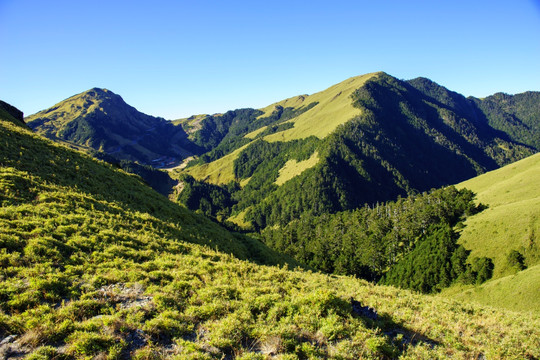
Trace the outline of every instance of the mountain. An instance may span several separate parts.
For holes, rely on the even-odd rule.
[[[2,357],[25,357],[30,359],[139,358],[326,358],[352,359],[363,358],[463,358],[484,357],[507,358],[539,358],[540,318],[533,314],[522,315],[371,284],[359,279],[258,264],[296,264],[271,251],[255,240],[230,232],[157,194],[136,177],[33,133],[2,112],[0,116],[0,136],[2,161],[0,165],[0,336]]]
[[[5,121],[9,121],[17,125],[21,126],[25,126],[23,112],[21,111],[9,104],[0,100],[0,115]]]
[[[159,167],[169,164],[176,164],[182,159],[198,151],[197,147],[189,141],[183,129],[163,119],[144,114],[125,103],[121,97],[106,89],[95,88],[71,97],[50,108],[27,117],[25,121],[34,131],[51,139],[62,140],[82,147],[104,152],[116,158],[134,161]]]
[[[210,150],[182,171],[198,180],[226,186],[236,204],[229,209],[230,219],[239,224],[253,226],[257,229],[276,224],[283,225],[305,213],[316,215],[358,208],[366,203],[372,204],[462,181],[532,154],[537,151],[531,142],[526,143],[491,125],[488,117],[478,105],[478,99],[468,99],[425,78],[401,81],[385,73],[379,72],[349,79],[319,93],[290,98],[260,110],[246,109],[210,116],[199,116],[179,121],[190,131],[189,137],[200,146]],[[527,123],[532,127],[540,128],[540,119],[533,116]],[[522,106],[535,107],[534,101]]]

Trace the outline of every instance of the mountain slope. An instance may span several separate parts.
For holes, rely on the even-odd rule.
[[[473,250],[473,254],[492,257],[495,263],[495,276],[500,276],[513,271],[507,259],[511,250],[519,251],[524,257],[525,265],[532,266],[540,263],[540,189],[537,182],[540,177],[540,153],[530,157],[466,181],[457,186],[470,189],[477,193],[478,201],[489,206],[486,210],[469,218],[466,222],[466,226],[461,235],[461,240],[465,246]]]
[[[540,105],[540,92],[529,92],[513,95],[501,93],[495,94],[482,99],[471,98],[483,112],[491,127],[506,132],[512,140],[540,149]]]
[[[292,98],[263,109],[259,119],[275,114],[275,119],[286,110],[291,114],[300,113],[282,122],[270,123],[264,131],[259,129],[242,136],[230,137],[228,133],[218,146],[185,171],[197,179],[220,184],[239,183],[242,187],[231,195],[239,201],[231,210],[234,219],[240,216],[258,228],[278,223],[284,224],[304,213],[320,214],[356,208],[366,203],[389,200],[412,193],[461,181],[533,153],[535,149],[512,141],[507,134],[491,127],[486,119],[478,116],[479,110],[473,102],[426,79],[417,79],[406,82],[394,78],[384,73],[376,73],[347,80],[315,95]],[[309,168],[304,166],[296,172],[289,168],[292,162],[304,164],[310,158]],[[289,174],[286,181],[276,181],[285,170]],[[298,111],[308,102],[313,105],[306,111]],[[227,144],[238,144],[228,149],[223,143],[228,136]],[[266,133],[269,128],[274,128],[273,133]]]
[[[0,120],[0,136],[2,159],[0,178],[0,283],[0,352],[6,357],[86,359],[91,358],[225,358],[262,359],[275,356],[289,359],[322,358],[350,359],[367,358],[539,358],[540,319],[416,294],[388,287],[374,286],[360,280],[255,264],[221,252],[258,260],[257,252],[264,260],[273,257],[254,241],[234,235],[166,200],[142,184],[139,179],[44,139],[8,121]]]
[[[452,287],[442,292],[440,297],[451,298],[469,303],[476,303],[484,305],[526,313],[540,313],[540,265],[535,265],[517,273],[492,280],[478,286],[462,286]]]
[[[265,251],[258,242],[224,232],[222,228],[202,216],[196,215],[153,191],[143,183],[139,177],[122,172],[103,162],[99,162],[89,157],[52,142],[25,129],[16,128],[4,122],[0,132],[4,145],[2,149],[2,165],[5,172],[5,180],[2,195],[2,203],[6,206],[20,206],[41,209],[47,213],[47,204],[60,201],[60,208],[67,205],[67,210],[77,209],[76,203],[82,201],[85,207],[100,209],[106,213],[116,214],[123,210],[131,212],[136,218],[148,216],[167,231],[172,232],[167,236],[177,236],[186,241],[207,245],[227,253],[231,253],[240,258],[249,259],[258,251]],[[276,256],[269,253],[262,255],[260,260],[264,262]],[[77,232],[69,231],[69,235],[78,236]],[[54,221],[50,224],[53,228],[58,225]],[[58,235],[64,237],[66,233]]]
[[[59,139],[90,148],[103,151],[119,159],[125,159],[158,166],[165,162],[174,163],[198,150],[187,138],[187,134],[179,127],[161,118],[152,117],[139,112],[134,108],[126,104],[121,97],[106,89],[95,88],[71,97],[46,110],[39,112],[26,118],[27,124],[35,131],[52,139]]]
[[[540,176],[540,153],[458,184],[457,187],[470,189],[476,192],[478,202],[487,205],[487,209],[466,219],[459,241],[466,248],[472,250],[471,256],[488,256],[494,261],[493,279],[479,286],[454,286],[442,292],[442,296],[513,310],[528,312],[540,310],[540,192],[537,181]]]
[[[19,110],[6,102],[0,101],[0,117],[6,121],[9,121],[17,125],[21,126],[25,125],[23,113]]]

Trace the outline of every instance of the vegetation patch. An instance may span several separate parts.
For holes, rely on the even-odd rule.
[[[283,167],[279,171],[279,176],[275,182],[278,185],[282,185],[287,181],[300,174],[304,171],[316,165],[319,160],[318,153],[314,152],[309,159],[302,161],[298,162],[294,159],[287,161]]]

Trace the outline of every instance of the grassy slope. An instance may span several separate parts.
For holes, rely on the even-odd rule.
[[[504,275],[506,256],[511,249],[521,250],[521,247],[528,247],[532,238],[537,247],[540,242],[540,188],[537,183],[540,178],[540,153],[530,157],[474,178],[457,185],[459,188],[464,187],[471,189],[477,194],[478,201],[489,206],[486,210],[468,219],[464,230],[461,236],[461,240],[466,247],[473,250],[472,256],[487,256],[494,259],[496,275]],[[530,265],[536,264],[538,260],[531,259]]]
[[[249,144],[246,144],[227,155],[217,160],[210,163],[194,166],[184,171],[199,180],[204,180],[210,183],[217,184],[226,184],[234,180],[234,161],[237,157]]]
[[[187,136],[180,127],[176,127],[162,119],[144,114],[124,102],[121,97],[106,89],[93,88],[62,101],[50,108],[27,117],[26,122],[35,132],[55,140],[60,139],[65,142],[104,151],[120,159],[126,159],[143,163],[148,163],[152,160],[163,156],[180,157],[190,156],[195,148],[186,140]]]
[[[2,146],[0,229],[0,338],[14,333],[21,335],[2,347],[3,353],[16,350],[23,354],[36,351],[33,358],[85,358],[107,355],[112,358],[130,355],[140,358],[170,357],[200,359],[224,358],[264,359],[276,354],[280,359],[330,358],[348,359],[369,358],[504,358],[540,357],[540,321],[538,317],[494,310],[434,297],[423,296],[389,287],[374,286],[360,280],[259,265],[210,249],[215,247],[233,251],[237,256],[252,255],[256,243],[244,242],[213,224],[166,200],[143,185],[138,179],[39,137],[8,122],[0,121],[0,142]],[[376,309],[381,317],[375,321],[353,314],[350,297]]]
[[[4,183],[3,196],[9,196],[14,192],[28,192],[22,197],[36,207],[47,206],[49,195],[37,196],[41,194],[50,193],[53,199],[59,195],[63,201],[70,201],[69,197],[64,198],[62,193],[75,191],[77,197],[103,203],[105,207],[119,208],[135,213],[138,217],[143,213],[148,214],[155,220],[163,224],[175,234],[181,232],[183,240],[210,246],[246,259],[251,256],[252,246],[258,247],[258,242],[249,241],[244,244],[217,225],[203,217],[194,214],[183,207],[173,203],[144,185],[140,178],[114,169],[108,164],[94,160],[90,157],[74,151],[34,134],[30,130],[16,127],[2,120],[0,136],[3,143],[2,150],[2,165],[8,180]],[[12,200],[4,200],[9,206]]]
[[[482,304],[523,312],[530,312],[540,314],[540,265],[536,265],[512,275],[507,276],[489,281],[479,286],[459,286],[450,288],[441,294],[442,297],[452,297],[458,300],[470,303],[475,302]]]
[[[467,219],[460,241],[467,248],[472,250],[471,256],[487,256],[493,259],[495,264],[494,279],[476,288],[463,287],[453,288],[443,292],[443,296],[451,295],[456,298],[509,309],[522,311],[526,310],[540,312],[540,268],[538,254],[540,239],[540,189],[537,182],[540,177],[540,153],[461,183],[457,187],[465,187],[477,192],[478,201],[488,205],[488,209]],[[526,256],[526,262],[530,268],[512,275],[515,270],[509,269],[506,258],[510,250],[518,250]],[[531,243],[534,248],[530,250]]]
[[[277,106],[298,108],[314,102],[319,102],[316,106],[287,122],[294,122],[293,128],[265,136],[263,139],[270,142],[275,141],[288,141],[296,139],[302,139],[313,135],[323,139],[339,126],[359,114],[360,110],[352,106],[351,93],[360,87],[369,79],[379,73],[374,73],[355,77],[348,79],[325,90],[311,95],[296,96],[273,104],[260,110],[264,112],[260,117],[269,116]],[[222,158],[208,164],[198,165],[189,169],[188,173],[198,179],[202,179],[215,184],[223,184],[234,180],[233,162],[241,151],[250,144],[243,147]],[[263,127],[246,135],[247,138],[254,138],[267,127]]]
[[[283,167],[279,171],[279,176],[275,182],[278,185],[282,185],[287,181],[300,174],[304,171],[314,166],[318,163],[319,159],[317,150],[309,158],[303,161],[297,162],[295,159],[287,161]]]
[[[201,127],[201,121],[208,115],[204,114],[199,114],[201,115],[195,115],[191,116],[188,118],[184,118],[171,121],[174,125],[181,125],[188,134],[190,134],[200,129]]]
[[[88,102],[84,92],[68,98],[57,104],[50,109],[44,110],[26,117],[26,122],[31,122],[36,119],[46,117],[50,119],[39,131],[40,134],[54,136],[58,130],[64,127],[65,123],[84,116],[93,112],[100,108],[100,102]],[[106,93],[109,91],[104,88],[104,92]]]
[[[368,80],[379,73],[372,73],[348,79],[321,92],[306,97],[302,103],[307,104],[318,101],[318,105],[295,118],[288,121],[295,123],[293,128],[264,137],[265,141],[288,141],[296,139],[302,139],[313,135],[322,138],[326,137],[340,125],[360,114],[360,110],[353,106],[350,96],[354,90],[358,89]]]

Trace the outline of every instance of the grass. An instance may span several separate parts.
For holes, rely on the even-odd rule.
[[[360,114],[361,110],[352,106],[352,102],[350,96],[353,91],[359,88],[368,80],[378,74],[372,73],[348,79],[321,92],[311,95],[303,97],[301,103],[298,97],[285,100],[283,103],[274,104],[262,110],[267,112],[277,105],[299,107],[295,104],[307,104],[318,101],[318,105],[296,117],[288,121],[295,123],[293,128],[263,137],[267,141],[287,141],[306,138],[313,135],[323,139],[332,132],[340,125]]]
[[[245,221],[245,216],[248,210],[246,209],[239,213],[228,218],[227,220],[241,227],[242,228],[248,228],[250,224],[249,223]]]
[[[18,338],[7,345],[34,359],[53,358],[76,359],[98,358],[257,359],[275,358],[288,359],[328,358],[336,359],[385,358],[421,359],[518,358],[540,358],[540,317],[496,310],[447,299],[421,295],[391,287],[377,286],[355,278],[320,274],[280,265],[259,265],[252,260],[285,264],[285,259],[264,250],[258,242],[232,233],[162,197],[147,187],[137,178],[42,138],[8,122],[0,121],[0,141],[2,154],[0,185],[0,339],[15,333]],[[374,321],[353,311],[351,298],[375,309],[379,316]]]
[[[55,136],[57,131],[63,128],[65,123],[86,115],[100,109],[100,102],[94,101],[96,102],[88,101],[86,94],[89,92],[84,92],[73,96],[57,104],[50,109],[41,111],[25,118],[25,122],[29,122],[46,116],[49,120],[39,131],[40,134],[51,136]],[[103,88],[103,92],[109,93],[109,90]],[[84,146],[88,144],[80,144]]]
[[[268,106],[262,109],[263,113],[260,117],[269,116],[277,106],[292,107],[296,109],[313,102],[319,102],[315,107],[288,121],[293,123],[295,127],[266,136],[262,139],[270,142],[279,141],[288,141],[306,138],[313,135],[323,139],[340,125],[348,121],[355,116],[359,115],[361,110],[353,107],[350,94],[378,73],[372,73],[348,79],[321,92],[310,95],[303,95],[290,98]],[[209,164],[198,165],[188,169],[188,173],[199,180],[203,179],[214,184],[223,184],[234,180],[233,163],[242,149],[250,144],[243,147]],[[266,128],[260,128],[246,135],[247,138],[254,138]]]
[[[523,252],[532,245],[536,249],[540,248],[540,188],[537,183],[540,178],[540,153],[530,157],[466,181],[457,185],[458,188],[464,187],[476,192],[478,201],[488,205],[488,209],[467,219],[460,241],[468,248],[472,250],[472,256],[487,256],[493,258],[495,266],[495,277],[506,275],[506,257],[511,249]],[[532,250],[532,254],[527,260],[529,265],[536,265],[540,259],[533,254],[539,250]]]
[[[264,126],[260,128],[253,131],[249,133],[244,136],[245,138],[254,139],[256,138],[258,134],[263,132],[264,131],[268,128],[268,126]]]
[[[264,113],[259,116],[259,118],[267,117],[271,115],[275,110],[277,106],[281,106],[284,108],[290,107],[294,108],[298,108],[306,104],[308,104],[311,102],[306,102],[306,98],[310,95],[298,95],[272,104],[264,108],[260,109]]]
[[[479,286],[461,286],[449,288],[441,293],[441,297],[454,297],[455,299],[469,303],[473,302],[485,305],[493,306],[521,312],[540,314],[540,265],[536,265],[515,274],[489,281]]]
[[[190,175],[199,180],[203,180],[215,184],[226,184],[235,180],[234,171],[234,161],[238,156],[249,144],[246,144],[227,155],[213,162],[194,166],[184,170]]]
[[[300,174],[304,171],[316,165],[319,161],[318,152],[316,151],[307,159],[303,161],[298,162],[294,159],[287,161],[283,167],[279,171],[279,176],[275,182],[278,185],[282,185],[287,181]]]
[[[191,134],[202,128],[201,122],[208,116],[206,114],[202,114],[200,115],[196,115],[190,116],[189,118],[177,119],[170,122],[177,126],[181,125],[185,131],[189,134]]]
[[[454,287],[444,292],[442,296],[451,296],[460,300],[477,302],[483,304],[519,311],[540,311],[540,188],[537,183],[540,178],[540,153],[474,178],[457,185],[458,188],[464,187],[476,191],[478,201],[487,205],[487,209],[467,219],[459,241],[468,249],[472,249],[471,256],[487,256],[494,260],[494,279],[476,288],[464,287]],[[525,263],[529,268],[522,271],[511,266],[507,259],[511,250],[519,251],[525,258]]]

